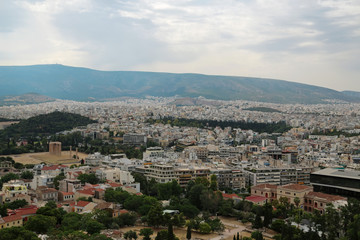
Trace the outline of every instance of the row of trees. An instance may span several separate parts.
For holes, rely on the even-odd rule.
[[[239,128],[247,130],[252,130],[256,132],[263,133],[263,132],[272,133],[276,132],[277,133],[282,133],[287,131],[292,128],[284,123],[286,122],[268,123],[251,122],[239,121],[228,121],[210,120],[188,119],[182,118],[165,117],[156,120],[154,119],[148,119],[147,122],[151,124],[157,123],[168,124],[172,126],[184,126],[202,128],[212,128],[219,127],[224,128],[228,127],[235,128]]]

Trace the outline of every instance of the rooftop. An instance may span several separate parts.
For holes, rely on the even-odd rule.
[[[267,198],[260,196],[256,196],[252,195],[245,198],[245,200],[252,202],[258,203],[257,202],[265,201]]]
[[[312,188],[312,187],[304,185],[296,184],[286,184],[288,185],[279,186],[279,188],[283,188],[291,190],[311,190]]]
[[[348,178],[353,179],[360,180],[360,171],[345,169],[340,169],[326,168],[316,172],[310,173],[316,175],[330,176],[337,177]]]

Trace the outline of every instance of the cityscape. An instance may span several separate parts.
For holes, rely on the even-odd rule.
[[[0,0],[0,240],[360,240],[360,0],[208,0],[173,1],[169,0],[20,0],[12,1]]]
[[[319,239],[325,234],[348,235],[343,229],[325,230],[313,225],[315,220],[310,214],[326,217],[326,222],[330,212],[340,218],[345,210],[360,203],[352,201],[360,198],[360,141],[360,107],[358,103],[335,102],[330,100],[325,104],[279,104],[238,100],[233,101],[213,100],[202,97],[194,98],[166,97],[148,97],[143,99],[129,98],[106,102],[83,102],[60,100],[36,104],[1,106],[0,111],[3,131],[13,128],[19,123],[55,114],[72,114],[85,117],[93,122],[50,134],[41,133],[29,135],[22,132],[12,135],[11,140],[14,146],[2,147],[1,174],[2,188],[0,199],[3,204],[2,228],[22,225],[50,240],[58,233],[55,225],[46,229],[30,228],[31,219],[35,219],[35,226],[45,219],[40,219],[39,212],[44,212],[44,216],[53,216],[62,221],[60,229],[72,218],[82,221],[85,216],[95,216],[94,221],[72,230],[82,229],[93,237],[100,233],[103,238],[130,239],[131,234],[147,234],[157,239],[167,239],[169,231],[180,239],[222,239],[245,238],[286,239],[301,239],[312,234],[311,239]],[[49,213],[52,205],[62,213]],[[71,240],[73,232],[63,237]],[[169,221],[173,223],[170,230],[166,228]],[[157,219],[155,210],[162,216]],[[58,115],[64,121],[66,116]]]

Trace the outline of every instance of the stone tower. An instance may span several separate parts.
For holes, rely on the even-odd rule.
[[[61,156],[61,142],[50,142],[49,145],[49,153],[53,155]]]

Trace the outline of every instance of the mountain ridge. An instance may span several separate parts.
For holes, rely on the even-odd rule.
[[[324,103],[326,99],[333,99],[351,102],[360,102],[360,93],[355,92],[351,94],[347,91],[341,92],[323,87],[274,79],[215,75],[208,75],[196,73],[178,73],[131,71],[106,71],[80,67],[74,67],[57,64],[47,64],[45,65],[13,66],[0,66],[0,96],[7,95],[18,95],[30,92],[34,92],[54,98],[74,100],[98,100],[121,97],[142,97],[151,96],[168,97],[172,96],[189,97],[197,97],[202,96],[209,99],[230,100],[243,100],[278,103],[303,103],[307,104],[318,103]]]

